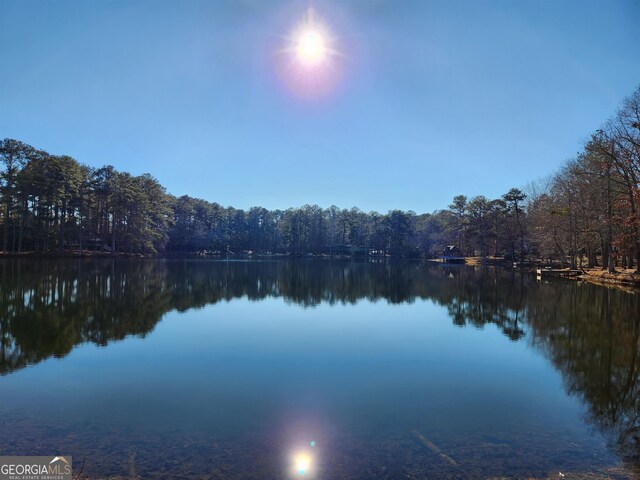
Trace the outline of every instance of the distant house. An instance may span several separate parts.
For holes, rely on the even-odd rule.
[[[464,263],[465,259],[462,253],[458,247],[454,245],[448,245],[443,249],[442,253],[438,257],[441,261],[449,263]]]
[[[89,233],[90,234],[83,234],[82,245],[83,250],[95,251],[110,252],[111,248],[107,245],[95,234]],[[75,238],[71,238],[73,239],[65,240],[65,248],[68,249],[75,250],[80,249],[81,243]]]

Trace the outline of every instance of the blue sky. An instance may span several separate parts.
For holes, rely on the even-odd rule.
[[[0,136],[17,138],[54,154],[67,154],[93,167],[109,164],[137,175],[149,171],[174,195],[186,194],[241,208],[259,205],[274,209],[313,203],[382,211],[397,208],[425,212],[445,207],[455,194],[498,196],[511,188],[548,175],[579,150],[584,139],[614,113],[622,99],[640,85],[640,1],[539,0],[475,1],[345,0],[288,1],[248,0],[52,1],[0,0]],[[330,92],[318,97],[297,96],[286,83],[276,60],[289,32],[300,21],[310,3],[332,32],[340,57],[340,77]]]

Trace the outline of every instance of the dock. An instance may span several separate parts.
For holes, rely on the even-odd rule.
[[[584,273],[581,270],[573,269],[555,269],[541,268],[537,268],[536,273],[538,277],[576,277]]]

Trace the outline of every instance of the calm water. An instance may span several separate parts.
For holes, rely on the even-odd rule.
[[[85,472],[93,478],[320,478],[324,479],[540,477],[565,472],[610,472],[617,464],[634,469],[640,454],[640,302],[637,294],[567,281],[541,283],[512,271],[411,263],[357,262],[320,260],[262,261],[109,260],[5,261],[0,261],[0,455],[72,454],[76,473],[86,456]],[[294,454],[306,451],[313,465],[303,475],[291,470]]]

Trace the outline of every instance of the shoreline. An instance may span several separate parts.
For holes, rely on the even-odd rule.
[[[580,273],[574,276],[569,276],[557,275],[560,277],[570,280],[574,280],[583,281],[606,287],[617,287],[632,291],[640,290],[640,273],[637,273],[635,269],[629,269],[617,268],[616,273],[610,273],[600,267],[593,268],[584,268],[580,269]],[[497,258],[490,258],[483,260],[478,257],[465,257],[465,265],[472,266],[499,266],[505,268],[509,268],[509,262],[503,259]],[[532,273],[536,273],[537,268],[542,267],[542,263],[531,269],[531,263],[527,263],[523,269]],[[556,272],[566,271],[568,273],[572,271],[569,267],[562,269],[555,269]],[[517,265],[513,268],[519,268]]]
[[[231,254],[216,254],[204,255],[196,253],[147,254],[119,252],[85,251],[43,252],[0,252],[0,259],[53,259],[114,258],[160,259],[165,258],[200,258],[204,259],[237,258],[257,259],[262,258],[323,258],[360,260],[365,259],[387,259],[396,260],[394,257],[382,257],[338,255],[292,255],[276,253],[249,254],[245,253]],[[626,269],[618,268],[616,273],[610,273],[598,267],[594,268],[581,269],[581,273],[571,277],[563,277],[572,280],[584,281],[606,287],[619,287],[629,289],[633,291],[640,290],[640,274],[634,269]],[[483,259],[479,257],[465,257],[463,262],[458,263],[468,266],[492,266],[506,268],[519,268],[519,266],[501,257],[488,257]],[[540,264],[534,262],[535,268],[531,268],[532,263],[528,261],[522,269],[528,272],[535,273]],[[449,264],[436,259],[412,259],[398,258],[397,260],[417,260],[438,263]],[[569,268],[554,270],[557,272],[565,271],[570,272]]]
[[[584,273],[578,276],[577,279],[604,286],[609,286],[632,287],[640,290],[640,273],[638,273],[633,269],[620,269],[615,273],[610,273],[597,268],[583,270]]]

